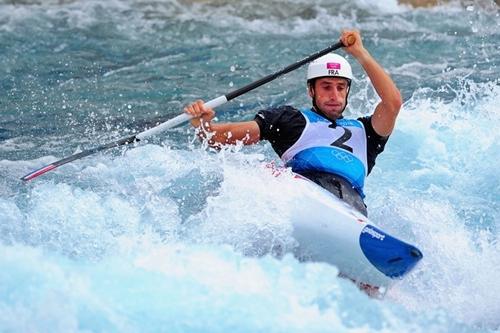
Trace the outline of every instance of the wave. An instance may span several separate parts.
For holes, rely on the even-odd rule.
[[[270,34],[301,35],[313,32],[327,35],[347,27],[354,27],[364,30],[372,31],[392,29],[412,32],[433,31],[425,26],[436,26],[430,20],[427,25],[415,22],[410,18],[415,17],[425,21],[425,13],[431,11],[442,16],[442,23],[448,21],[450,25],[462,28],[469,27],[469,22],[453,20],[454,16],[462,14],[469,17],[474,21],[478,18],[476,13],[481,17],[489,17],[492,9],[479,5],[460,6],[458,1],[454,1],[430,8],[413,9],[407,5],[398,3],[394,0],[384,2],[364,0],[358,0],[353,3],[347,3],[343,1],[317,1],[313,3],[302,0],[289,1],[273,0],[262,2],[251,0],[242,0],[235,3],[231,1],[213,0],[194,1],[190,0],[147,1],[119,1],[115,0],[103,3],[99,1],[25,1],[4,4],[0,4],[5,14],[0,16],[0,30],[12,31],[16,26],[22,25],[26,22],[38,24],[42,27],[59,26],[66,26],[70,28],[85,29],[100,24],[102,18],[106,17],[118,31],[126,31],[134,35],[134,31],[160,30],[172,27],[172,22],[204,22],[223,29],[235,28],[258,34]],[[373,18],[382,15],[389,15],[387,24],[375,24]]]

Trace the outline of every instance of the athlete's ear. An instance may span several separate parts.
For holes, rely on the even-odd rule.
[[[307,87],[308,93],[311,98],[314,98],[314,89],[312,85],[310,84],[308,84]]]

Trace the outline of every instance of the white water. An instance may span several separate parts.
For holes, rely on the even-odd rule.
[[[499,149],[498,15],[478,6],[471,11],[457,4],[416,10],[390,2],[358,1],[354,4],[318,2],[311,4],[299,0],[285,3],[242,1],[238,6],[224,1],[192,4],[182,1],[85,2],[0,5],[0,45],[5,46],[0,62],[1,86],[6,92],[0,103],[0,331],[11,332],[229,332],[473,332],[496,331],[500,328],[499,183],[498,173]],[[273,177],[265,165],[276,157],[267,143],[215,153],[203,149],[184,126],[134,149],[98,154],[62,167],[25,185],[18,179],[27,172],[77,151],[126,135],[156,117],[177,115],[182,105],[195,98],[211,98],[256,79],[331,43],[341,28],[353,25],[364,32],[365,43],[400,85],[405,101],[394,133],[366,183],[367,200],[371,219],[389,232],[418,245],[425,258],[407,278],[388,291],[383,301],[370,299],[350,282],[337,278],[335,266],[301,262],[289,256],[258,256],[275,248],[290,249],[295,245],[289,221],[289,181]],[[221,120],[251,119],[258,108],[285,102],[304,107],[308,103],[302,83],[304,72],[299,70],[218,110]],[[348,113],[353,116],[369,113],[378,101],[358,65]]]

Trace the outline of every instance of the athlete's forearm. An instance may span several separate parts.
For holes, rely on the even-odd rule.
[[[356,55],[356,58],[367,74],[371,81],[384,106],[385,110],[389,112],[398,113],[402,103],[402,98],[399,90],[391,78],[365,48],[363,51]]]
[[[260,138],[260,131],[255,121],[248,121],[250,122],[227,123],[221,123],[205,122],[202,126],[198,127],[197,133],[200,138],[207,141],[210,146],[219,148],[221,145],[232,144],[236,144],[240,142],[246,145],[258,142]]]

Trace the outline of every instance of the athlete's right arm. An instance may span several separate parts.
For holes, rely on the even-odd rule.
[[[257,143],[260,139],[260,129],[256,121],[252,121],[228,123],[212,123],[215,113],[213,109],[205,106],[204,102],[202,100],[198,100],[184,107],[184,112],[188,114],[192,117],[191,122],[192,126],[198,129],[198,136],[202,139],[208,139],[208,144],[213,147],[219,147],[226,144],[234,144],[241,142],[246,145]]]

